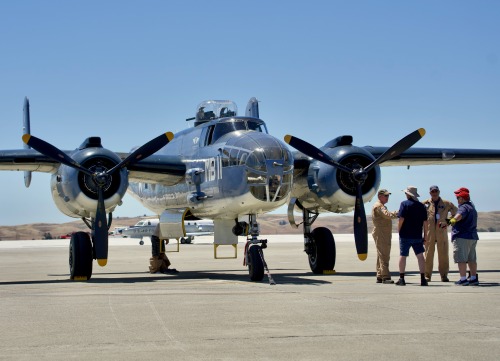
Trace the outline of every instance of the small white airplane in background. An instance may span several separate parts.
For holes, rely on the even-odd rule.
[[[159,218],[153,218],[149,219],[144,219],[135,224],[135,225],[118,231],[118,235],[121,235],[126,238],[128,237],[133,238],[140,238],[139,244],[143,246],[143,237],[151,237],[156,227],[159,222]],[[185,237],[180,237],[180,244],[190,244],[195,236],[213,235],[214,231],[214,224],[212,220],[197,220],[193,221],[185,221]]]

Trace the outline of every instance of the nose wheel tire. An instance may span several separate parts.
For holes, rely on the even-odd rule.
[[[312,231],[312,240],[313,244],[311,246],[310,253],[308,253],[309,263],[312,272],[316,274],[321,274],[327,270],[333,270],[335,266],[336,256],[336,248],[334,238],[330,230],[324,227],[318,227]]]
[[[247,257],[248,255],[248,266],[249,274],[251,281],[262,281],[264,277],[264,266],[262,258],[259,251],[260,246],[253,246],[249,247]]]
[[[92,272],[93,255],[92,244],[90,237],[86,232],[76,232],[71,236],[69,251],[69,256],[70,278],[73,280],[88,280],[91,278]]]

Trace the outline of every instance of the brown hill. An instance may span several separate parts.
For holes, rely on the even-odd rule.
[[[15,240],[42,239],[46,237],[58,238],[69,233],[77,231],[88,231],[87,226],[80,220],[59,224],[40,223],[10,226],[0,226],[0,240]],[[294,228],[289,225],[287,215],[279,214],[266,214],[258,217],[262,235],[279,234],[302,234],[302,225],[298,228]],[[330,215],[318,217],[312,228],[321,227],[327,227],[335,234],[348,234],[353,233],[352,223],[353,223],[352,215]],[[478,230],[481,232],[493,232],[500,231],[500,211],[492,212],[480,212],[478,219]],[[142,217],[120,217],[113,220],[112,229],[115,227],[124,227],[136,224]],[[369,233],[372,229],[371,217],[368,215],[368,223]],[[393,221],[393,232],[397,232],[397,222]],[[295,222],[300,222],[301,218],[297,216]]]
[[[88,227],[80,220],[78,220],[71,222],[58,224],[46,223],[38,223],[21,225],[7,226],[0,226],[0,240],[25,240],[51,238],[61,238],[61,236],[77,231],[89,231]],[[122,217],[113,219],[111,230],[115,227],[127,227],[136,224],[142,217]]]

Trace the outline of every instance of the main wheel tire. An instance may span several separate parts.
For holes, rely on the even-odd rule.
[[[92,274],[93,252],[90,236],[85,232],[76,232],[71,236],[69,251],[69,256],[70,278],[73,279],[84,279],[89,280]]]
[[[186,243],[186,239],[183,237],[180,238],[180,243],[183,244],[185,244]]]
[[[264,276],[264,267],[263,263],[262,258],[259,251],[260,250],[260,246],[253,245],[248,250],[248,267],[250,279],[253,281],[262,281]]]
[[[310,267],[314,274],[321,274],[326,270],[334,270],[336,259],[336,248],[333,235],[329,229],[324,227],[318,227],[312,231],[313,242],[312,249],[312,253],[308,255]]]

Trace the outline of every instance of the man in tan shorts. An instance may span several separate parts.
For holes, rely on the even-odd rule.
[[[378,283],[391,284],[395,282],[391,279],[391,275],[389,269],[389,264],[391,248],[392,228],[392,219],[397,218],[398,211],[390,212],[385,205],[388,201],[390,193],[385,189],[381,189],[378,193],[378,199],[372,207],[372,220],[374,227],[372,233],[376,246],[377,252],[376,275],[377,277],[376,282]]]

